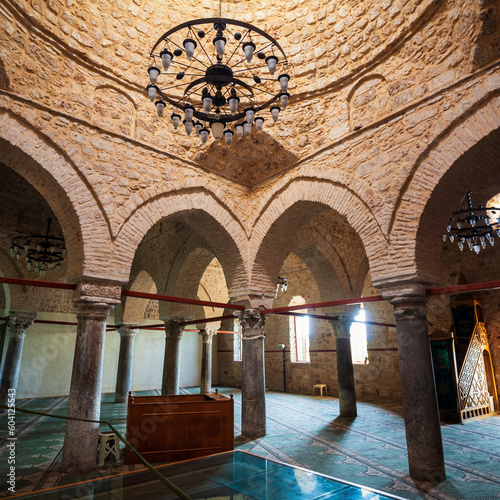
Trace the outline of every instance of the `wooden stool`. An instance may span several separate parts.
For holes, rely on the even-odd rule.
[[[325,384],[317,384],[313,386],[313,397],[315,394],[315,392],[317,388],[320,392],[320,395],[322,398],[323,394],[323,390],[325,391],[325,395],[327,395],[327,385]]]
[[[99,432],[99,447],[98,462],[98,466],[104,465],[105,459],[111,454],[115,456],[116,462],[120,462],[120,457],[119,438],[111,431],[106,432]]]

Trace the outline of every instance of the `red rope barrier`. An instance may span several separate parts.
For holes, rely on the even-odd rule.
[[[141,292],[126,290],[122,290],[121,295],[139,298],[181,303],[193,305],[210,306],[208,307],[225,308],[239,310],[245,310],[244,306],[216,302],[204,301],[193,299],[184,298]],[[31,280],[19,278],[10,278],[0,276],[0,283],[16,285],[42,287],[58,289],[62,289],[75,290],[77,285],[66,283],[41,281],[37,280]]]
[[[240,310],[245,310],[244,306],[237,305],[231,304],[214,302],[183,298],[162,295],[143,292],[132,291],[128,290],[123,290],[122,293],[123,296],[127,296],[139,298],[145,298],[149,299],[188,304],[195,305],[207,306],[219,308],[224,308]]]
[[[288,312],[277,313],[280,315],[294,316],[301,317],[309,317],[315,319],[334,321],[338,321],[339,316],[331,317],[332,316],[318,315],[290,311]],[[396,325],[394,324],[385,323],[368,321],[356,321],[355,319],[354,323],[359,323],[371,325],[375,326],[396,327]]]

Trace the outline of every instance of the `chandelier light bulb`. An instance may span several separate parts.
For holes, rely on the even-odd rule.
[[[171,118],[174,129],[177,129],[180,124],[181,118],[180,114],[174,113],[171,115]]]
[[[160,57],[162,62],[163,68],[165,72],[167,71],[173,58],[173,55],[170,51],[165,48],[160,53]]]
[[[155,103],[156,105],[158,117],[162,117],[165,107],[165,102],[164,102],[160,100]]]
[[[217,55],[220,58],[222,58],[224,54],[226,43],[226,39],[222,36],[217,35],[213,42],[214,43]]]
[[[284,92],[279,95],[280,99],[281,108],[284,110],[287,107],[290,96],[290,94],[286,92]]]
[[[209,95],[211,94],[206,94],[203,98],[203,107],[205,112],[208,113],[209,113],[212,108],[213,102],[212,97]]]
[[[224,128],[224,124],[220,121],[216,121],[211,124],[212,134],[214,138],[214,139],[219,140],[223,137]]]
[[[189,105],[188,105],[184,108],[185,120],[188,121],[192,121],[194,114],[194,107]]]
[[[148,68],[148,71],[150,79],[150,83],[153,85],[155,85],[157,81],[160,71],[157,67],[152,67]]]
[[[200,136],[200,132],[203,127],[202,123],[200,121],[196,121],[194,125],[195,132],[197,136]]]
[[[183,43],[184,49],[185,47],[185,52],[188,59],[189,60],[191,60],[193,55],[194,55],[194,51],[197,46],[196,42],[192,39],[185,39]]]
[[[264,120],[262,117],[256,117],[255,119],[255,123],[257,131],[260,132],[262,131]]]
[[[204,145],[207,142],[209,134],[209,130],[205,128],[202,128],[200,131],[200,135],[201,141]]]
[[[464,243],[462,239],[459,239],[458,242],[458,246],[461,252],[462,250],[463,252],[464,244]]]
[[[278,106],[272,106],[270,110],[274,122],[277,122],[279,118],[279,114],[281,110]]]
[[[452,243],[454,242],[455,236],[452,234],[450,234],[449,238]]]
[[[278,59],[276,56],[272,55],[266,58],[266,60],[265,60],[268,66],[269,71],[271,75],[274,75],[277,65]]]
[[[184,120],[183,122],[185,127],[185,131],[188,136],[192,133],[193,129],[193,122],[191,121]]]
[[[460,229],[461,229],[462,226],[462,222],[461,221],[457,221],[457,228]]]
[[[231,95],[231,96],[228,100],[229,108],[231,113],[234,114],[238,111],[238,106],[240,99],[235,95]]]
[[[255,113],[254,109],[250,108],[245,110],[246,122],[251,123],[253,122],[254,117]]]
[[[287,74],[283,74],[278,77],[278,80],[281,86],[281,90],[283,93],[287,92],[288,87],[288,83],[290,79],[290,76]]]
[[[158,89],[159,88],[155,85],[151,85],[151,84],[147,86],[147,88],[148,96],[151,102],[153,102],[155,101]]]
[[[231,144],[234,133],[232,130],[228,129],[227,129],[225,130],[224,131],[224,137],[225,141],[228,146]]]
[[[243,126],[244,132],[246,137],[249,137],[251,132],[252,124],[253,123],[248,122],[244,122]]]
[[[252,60],[253,55],[256,48],[255,44],[253,42],[249,41],[250,42],[245,42],[243,45],[243,49],[247,63],[248,62],[249,64]]]
[[[235,125],[236,132],[239,138],[241,139],[243,136],[243,124],[240,123],[240,124]]]
[[[30,271],[32,266],[30,261],[29,260],[26,264],[26,267],[28,271]]]
[[[40,244],[38,244],[37,247],[36,246],[38,252],[40,252],[42,248]],[[16,251],[17,253],[17,249],[16,247]]]

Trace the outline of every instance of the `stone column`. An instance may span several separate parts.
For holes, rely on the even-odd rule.
[[[89,283],[80,283],[77,288],[75,303],[78,323],[67,417],[94,420],[100,419],[102,364],[103,360],[105,332],[108,315],[114,304],[119,303],[121,289],[117,286],[108,286]],[[96,469],[99,423],[68,420],[66,425],[61,468],[63,472],[82,473]]]
[[[200,390],[200,394],[210,393],[212,389],[211,383],[212,377],[212,344],[214,335],[216,335],[216,330],[207,330],[203,329],[198,333],[201,335],[203,342],[202,353],[201,376]]]
[[[115,395],[115,402],[120,403],[126,402],[129,391],[131,391],[132,387],[133,361],[134,341],[139,329],[134,325],[121,325],[118,329],[120,336],[120,346],[116,384]]]
[[[242,333],[242,435],[254,439],[264,436],[266,431],[265,390],[264,345],[264,326],[265,318],[260,314],[258,309],[247,309],[239,314]]]
[[[0,404],[7,405],[10,393],[15,396],[17,388],[21,362],[23,344],[27,330],[31,325],[36,317],[36,313],[19,313],[9,317],[8,324],[9,338],[7,351],[4,364],[0,388]],[[0,413],[5,413],[7,410],[0,409]]]
[[[180,343],[183,332],[183,328],[178,321],[172,320],[166,320],[165,323],[166,336],[162,386],[162,395],[175,395],[179,394],[180,364]]]
[[[352,322],[352,318],[348,316],[339,316],[337,321],[332,322],[334,333],[336,340],[337,369],[338,379],[339,401],[340,416],[344,417],[353,418],[357,416],[355,386],[351,350],[350,327]]]
[[[438,483],[446,479],[439,414],[427,322],[427,299],[424,286],[420,283],[409,283],[383,289],[382,294],[394,307],[398,339],[398,346],[404,415],[410,476],[417,480]]]

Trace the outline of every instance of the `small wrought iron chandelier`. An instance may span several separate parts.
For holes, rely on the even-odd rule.
[[[60,268],[66,254],[64,239],[50,234],[52,218],[47,218],[47,227],[45,235],[39,234],[20,235],[13,238],[10,250],[11,257],[20,260],[24,260],[26,267],[28,271],[33,270],[41,276],[45,276],[46,272],[51,270],[58,271]]]
[[[148,96],[156,107],[158,116],[162,118],[167,103],[174,108],[171,118],[175,130],[183,123],[186,134],[199,136],[202,143],[206,143],[211,132],[215,140],[224,139],[227,145],[231,144],[234,133],[240,138],[251,134],[253,126],[258,132],[262,130],[264,118],[256,114],[269,107],[273,122],[278,120],[280,112],[287,107],[290,96],[287,91],[290,77],[286,70],[288,63],[285,53],[277,41],[267,33],[245,22],[222,18],[219,2],[219,17],[193,20],[181,24],[164,33],[151,49],[152,64],[148,70],[150,83],[147,87]]]
[[[443,241],[446,241],[447,236],[452,243],[456,240],[461,252],[466,244],[470,250],[475,251],[477,255],[481,249],[485,249],[487,242],[493,247],[496,237],[500,237],[500,224],[498,220],[500,213],[500,208],[494,207],[484,207],[480,205],[476,208],[473,208],[471,191],[469,191],[463,199],[459,210],[454,212],[443,235]]]

